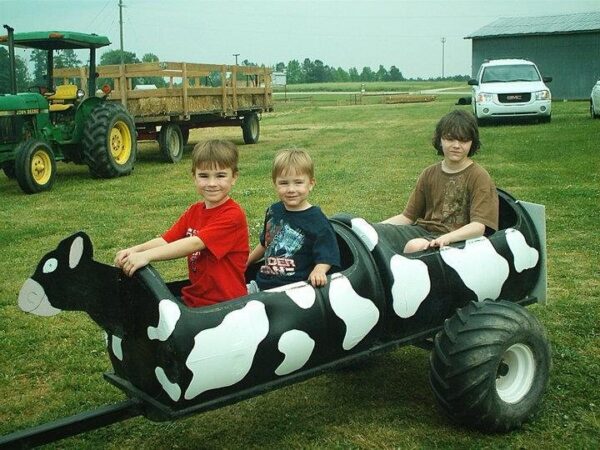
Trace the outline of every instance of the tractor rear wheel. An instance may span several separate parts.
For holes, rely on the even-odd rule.
[[[130,115],[120,105],[105,102],[100,104],[93,109],[84,126],[83,135],[83,148],[84,158],[93,176],[101,178],[112,178],[120,176],[129,175],[133,169],[137,148],[137,142],[135,125]]]
[[[430,385],[440,406],[451,419],[462,424],[490,432],[508,431],[518,427],[533,416],[539,406],[548,381],[551,362],[550,346],[542,326],[523,306],[505,301],[485,301],[479,303],[473,302],[458,310],[455,315],[444,323],[444,328],[436,335],[430,361]]]
[[[184,148],[184,141],[181,129],[177,124],[169,123],[170,124],[163,125],[160,131],[158,140],[160,152],[163,160],[170,163],[176,163],[182,159]]]
[[[14,165],[15,174],[18,184],[25,193],[30,194],[41,192],[51,189],[56,177],[56,162],[52,150],[48,144],[39,140],[32,139],[19,144],[15,150],[16,158]]]
[[[251,112],[245,116],[242,122],[243,137],[245,144],[254,144],[258,142],[260,133],[260,128],[258,116],[255,112]]]

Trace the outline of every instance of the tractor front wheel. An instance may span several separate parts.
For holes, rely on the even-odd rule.
[[[160,131],[158,140],[160,152],[163,160],[170,163],[176,163],[182,159],[184,148],[184,139],[182,133],[182,131],[178,125],[170,122],[169,124],[163,125]]]
[[[52,150],[49,145],[42,141],[32,139],[19,144],[15,150],[16,157],[14,165],[15,174],[18,184],[25,193],[30,194],[41,192],[51,189],[56,177],[56,162]]]
[[[133,169],[137,148],[137,142],[135,125],[130,115],[119,105],[105,102],[100,104],[93,109],[85,124],[83,134],[83,148],[84,158],[93,176],[101,178],[112,178],[120,176],[129,175]]]
[[[433,350],[430,359],[430,384],[437,401],[451,419],[462,424],[490,432],[510,431],[531,418],[539,406],[548,381],[551,362],[550,346],[542,326],[523,306],[505,301],[485,301],[480,303],[473,302],[458,310],[455,315],[444,323],[444,328],[435,337]]]

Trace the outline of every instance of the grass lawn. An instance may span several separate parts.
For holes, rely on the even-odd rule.
[[[140,417],[61,441],[49,448],[79,449],[250,448],[354,448],[377,449],[408,448],[553,448],[596,449],[600,440],[600,287],[599,278],[600,251],[596,239],[600,202],[600,121],[589,118],[587,102],[555,102],[551,124],[487,126],[481,129],[482,151],[475,157],[491,174],[497,185],[521,199],[546,205],[548,243],[549,305],[529,308],[546,327],[553,347],[554,361],[549,387],[537,419],[508,435],[487,435],[451,425],[436,409],[428,384],[427,351],[409,347],[376,356],[354,370],[334,372],[217,410],[170,423],[154,423]],[[22,194],[16,182],[0,175],[0,344],[0,435],[123,400],[125,395],[104,381],[101,374],[110,368],[101,330],[83,313],[66,312],[48,319],[21,313],[16,304],[17,293],[42,256],[70,233],[85,229],[95,244],[95,259],[109,264],[117,250],[162,233],[195,198],[190,172],[189,151],[178,165],[160,163],[157,143],[141,143],[134,173],[129,177],[107,180],[92,180],[86,167],[58,163],[58,178],[51,192],[30,196]],[[188,150],[201,138],[229,138],[241,146],[241,175],[232,195],[247,211],[253,246],[257,242],[265,207],[276,199],[269,176],[272,157],[277,150],[291,145],[308,149],[316,162],[317,185],[311,199],[327,213],[350,212],[375,222],[400,212],[421,170],[438,159],[429,141],[437,119],[454,107],[455,97],[441,97],[429,103],[343,106],[285,104],[263,117],[259,144],[244,146],[240,128],[193,130]],[[183,261],[156,263],[166,281],[186,277]]]

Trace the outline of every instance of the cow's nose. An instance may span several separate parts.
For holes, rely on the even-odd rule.
[[[52,316],[57,314],[62,311],[56,308],[51,305],[42,286],[37,282],[31,278],[29,278],[24,283],[19,293],[18,300],[18,305],[23,311],[42,316]]]

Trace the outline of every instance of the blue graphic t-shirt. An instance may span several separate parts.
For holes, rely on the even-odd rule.
[[[256,281],[261,290],[268,289],[299,281],[306,281],[314,266],[321,263],[339,267],[340,257],[335,234],[331,225],[319,207],[314,206],[302,211],[287,211],[281,201],[270,206],[266,212],[263,230],[260,237],[261,244],[265,247],[264,264],[260,267]]]

